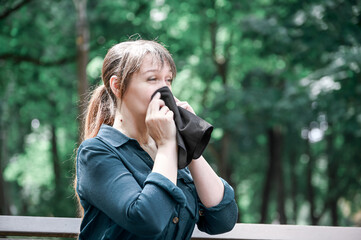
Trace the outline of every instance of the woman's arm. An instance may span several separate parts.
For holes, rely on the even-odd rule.
[[[199,230],[212,234],[220,234],[231,230],[234,226],[237,220],[238,211],[234,196],[234,192],[231,186],[226,182],[220,178],[216,174],[204,158],[201,155],[201,157],[192,161],[188,167],[192,175],[194,183],[196,187],[197,193],[201,202],[200,211],[200,217],[198,223],[197,223]],[[195,112],[187,102],[181,102],[176,99],[177,105],[184,108],[193,113]]]
[[[205,159],[201,155],[201,157],[197,159],[192,161],[188,166],[193,178],[196,188],[199,197],[203,205],[208,208],[215,206],[221,202],[223,198],[224,192],[224,184]],[[195,113],[192,107],[186,102],[180,101],[176,98],[175,99],[177,105],[189,111],[194,114]]]
[[[198,159],[194,160],[190,163],[188,167],[192,175],[197,192],[200,199],[203,205],[208,208],[218,205],[222,201],[224,194],[224,184],[205,159],[202,156]]]

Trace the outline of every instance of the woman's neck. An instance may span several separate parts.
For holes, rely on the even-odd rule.
[[[131,112],[127,111],[117,111],[115,117],[113,127],[120,131],[124,134],[131,138],[136,139],[139,143],[141,145],[146,145],[149,143],[150,139],[147,128],[145,122],[145,117],[135,116]]]

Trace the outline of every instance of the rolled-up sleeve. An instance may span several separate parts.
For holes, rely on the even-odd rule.
[[[210,208],[206,208],[201,202],[200,205],[200,217],[197,225],[200,230],[209,234],[218,234],[226,232],[232,230],[237,221],[238,215],[238,210],[237,205],[235,201],[233,188],[225,181],[221,179],[224,185],[224,195],[222,200],[219,204],[215,206]]]
[[[77,190],[80,197],[84,199],[107,215],[115,222],[126,230],[139,236],[155,236],[162,232],[169,222],[175,208],[178,204],[184,205],[186,200],[182,191],[167,178],[158,173],[150,173],[144,183],[143,187],[140,186],[133,176],[114,152],[105,145],[100,143],[88,143],[84,146],[80,146],[78,151],[77,160]]]
[[[186,203],[186,198],[182,190],[178,187],[172,182],[161,174],[154,172],[153,172],[148,175],[146,182],[145,180],[145,184],[153,184],[163,189],[170,194],[170,195],[181,207],[185,207]]]

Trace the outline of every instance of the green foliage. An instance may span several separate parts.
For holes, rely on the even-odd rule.
[[[166,45],[175,59],[178,71],[172,92],[180,99],[188,101],[199,115],[213,124],[215,128],[206,156],[208,161],[234,185],[243,222],[259,222],[262,215],[261,209],[270,160],[270,130],[278,128],[282,137],[281,146],[282,168],[278,169],[284,176],[285,210],[289,223],[312,224],[311,202],[315,207],[316,224],[336,224],[330,215],[333,202],[337,205],[337,225],[360,225],[361,174],[360,155],[361,130],[360,73],[361,62],[360,1],[327,1],[265,0],[246,2],[231,0],[198,1],[146,0],[134,1],[88,0],[87,11],[90,34],[89,59],[87,72],[90,89],[99,84],[102,60],[108,48],[120,41],[132,38],[156,39]],[[32,1],[0,20],[0,52],[0,141],[1,149],[0,162],[8,187],[8,199],[15,214],[70,216],[76,215],[72,183],[74,172],[74,159],[78,136],[78,103],[76,66],[76,11],[72,1]],[[279,214],[276,185],[271,185],[267,222],[278,221]],[[60,166],[60,179],[56,180],[54,165],[57,156]],[[229,169],[225,172],[219,160],[220,153],[224,156]],[[0,12],[4,13],[13,7],[7,2]],[[309,195],[311,189],[315,192],[312,201]],[[311,166],[310,180],[306,177]],[[40,121],[40,127],[36,129],[36,121]],[[56,145],[51,141],[55,135]]]

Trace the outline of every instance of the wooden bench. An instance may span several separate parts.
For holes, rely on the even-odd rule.
[[[247,239],[252,240],[256,239],[267,240],[281,240],[285,239],[300,240],[361,240],[361,227],[339,227],[317,226],[282,225],[260,224],[244,224],[238,223],[231,232],[212,236],[201,232],[196,228],[193,233],[192,240],[209,239],[227,239],[242,240]],[[10,239],[15,236],[28,237],[41,237],[44,239],[48,239],[52,237],[57,237],[76,238],[79,232],[79,227],[82,219],[77,218],[65,218],[43,217],[6,216],[0,216],[0,239]]]

